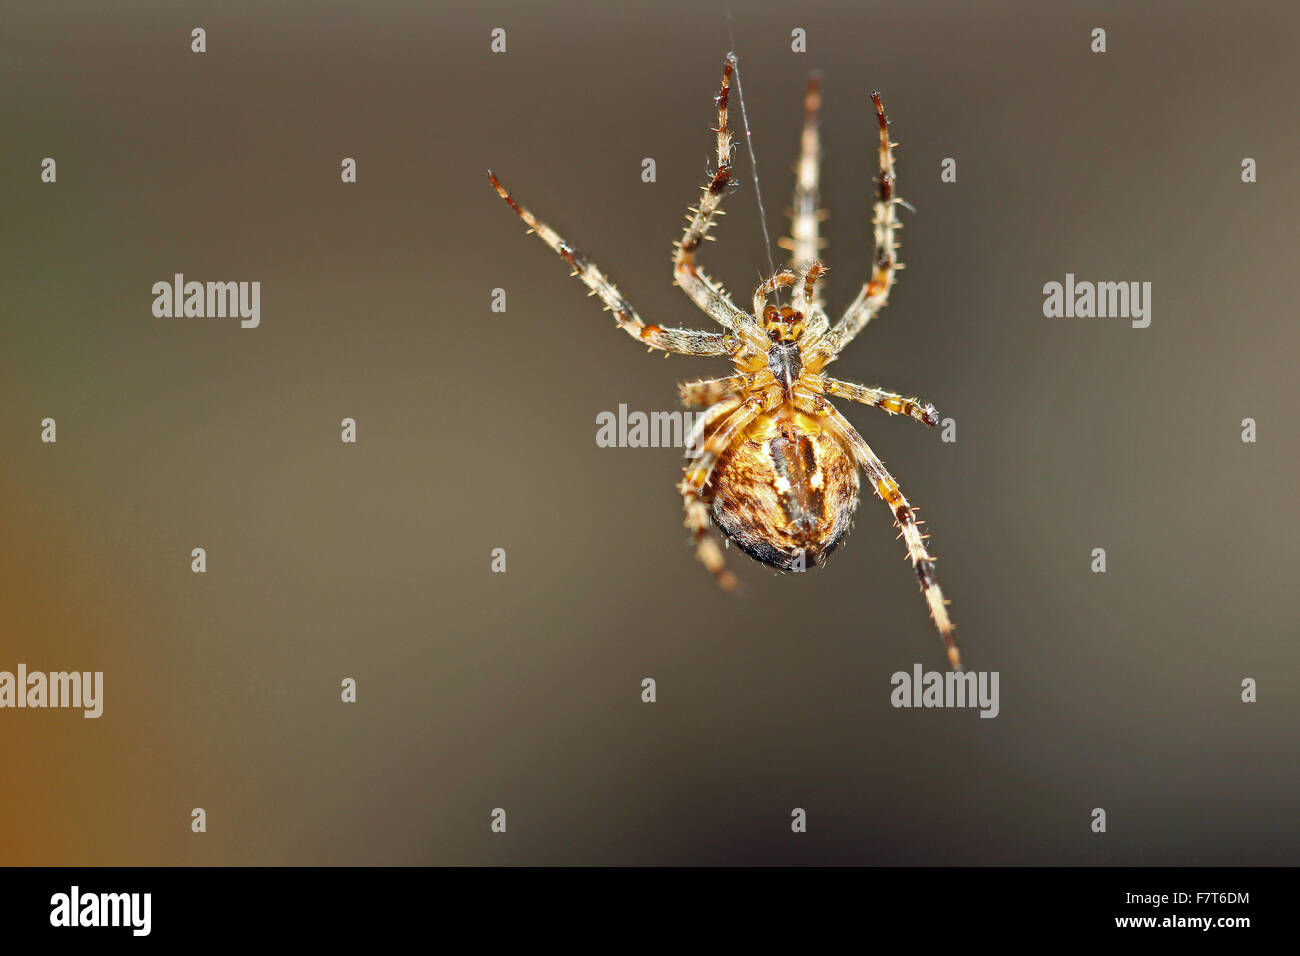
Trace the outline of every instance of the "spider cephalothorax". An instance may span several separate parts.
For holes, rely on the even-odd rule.
[[[830,377],[822,371],[885,305],[898,268],[893,149],[880,95],[871,93],[878,121],[880,176],[874,218],[876,252],[870,277],[840,320],[832,325],[821,304],[820,281],[827,270],[817,258],[821,245],[818,208],[820,85],[809,80],[790,238],[781,244],[790,251],[790,267],[767,278],[754,293],[752,313],[742,310],[696,262],[695,254],[709,233],[731,179],[732,140],[728,123],[728,100],[736,58],[728,54],[718,95],[717,162],[674,255],[674,280],[723,332],[646,325],[601,270],[514,200],[489,170],[492,185],[517,214],[572,267],[628,334],[653,348],[682,354],[728,357],[736,367],[733,375],[683,384],[680,388],[683,405],[704,408],[687,443],[690,457],[680,486],[687,522],[700,560],[728,590],[736,583],[709,528],[710,518],[726,536],[752,557],[784,571],[822,564],[847,533],[858,500],[860,467],[867,475],[872,492],[887,504],[901,533],[933,619],[946,644],[950,665],[961,666],[953,629],[914,510],[876,454],[828,399],[832,395],[859,402],[933,426],[940,420],[932,404]],[[767,299],[785,289],[793,289],[792,305],[770,304]]]

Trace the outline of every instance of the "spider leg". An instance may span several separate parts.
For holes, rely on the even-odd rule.
[[[748,424],[779,401],[781,389],[773,387],[744,399],[734,396],[710,408],[696,424],[687,448],[694,449],[707,429],[722,420],[705,441],[699,455],[686,467],[679,489],[683,496],[686,527],[690,530],[698,558],[713,575],[724,590],[733,590],[737,583],[735,576],[726,568],[722,550],[717,541],[709,534],[710,518],[705,492],[718,460]]]
[[[822,306],[818,283],[827,271],[826,265],[815,259],[804,267],[800,281],[797,286],[793,307],[804,313],[810,340],[817,340],[830,328]]]
[[[836,408],[825,398],[797,387],[794,392],[797,407],[822,419],[829,427],[852,451],[856,460],[868,475],[877,496],[890,507],[900,531],[934,623],[944,641],[950,666],[955,670],[961,669],[960,651],[953,636],[954,628],[947,612],[947,606],[934,575],[934,557],[926,551],[925,536],[920,532],[914,509],[903,495],[896,481],[866,442]]]
[[[716,332],[647,325],[627,302],[618,289],[596,266],[547,225],[539,220],[526,208],[517,203],[489,169],[489,179],[499,195],[541,239],[562,257],[574,270],[572,274],[577,277],[596,295],[600,297],[606,310],[612,312],[618,325],[631,336],[650,347],[673,353],[712,356],[734,356],[744,349],[737,337]]]
[[[933,405],[914,397],[909,398],[892,392],[841,380],[829,376],[814,374],[803,376],[802,383],[811,389],[829,396],[836,396],[878,408],[890,414],[904,414],[928,426],[936,426],[939,422],[939,415]]]
[[[893,148],[896,144],[890,142],[886,116],[879,93],[873,92],[871,97],[875,105],[879,126],[879,164],[878,197],[874,209],[875,260],[871,277],[842,317],[818,346],[822,361],[818,367],[825,364],[847,345],[886,304],[898,269],[903,267],[896,259],[897,230],[903,228],[896,218],[894,193],[895,181]]]
[[[779,288],[794,286],[799,280],[799,276],[793,271],[783,270],[766,279],[756,288],[753,298],[754,315],[763,315],[766,298]]]
[[[809,79],[806,87],[800,158],[796,171],[796,179],[791,216],[791,237],[779,239],[779,245],[790,251],[789,266],[793,271],[805,267],[816,259],[826,241],[819,236],[819,224],[825,216],[824,211],[818,209],[820,150],[819,117],[821,98],[820,80],[814,73]],[[820,296],[810,301],[820,307]]]
[[[826,265],[815,259],[804,266],[801,275],[801,280],[794,291],[794,306],[808,317],[822,316],[822,295],[818,285],[827,270]]]
[[[761,343],[762,337],[756,321],[737,307],[720,284],[710,278],[696,263],[696,252],[708,236],[716,216],[721,214],[720,207],[723,196],[731,181],[732,170],[731,161],[732,145],[727,106],[731,80],[735,65],[734,55],[729,54],[725,61],[720,91],[716,98],[718,117],[716,148],[716,168],[703,188],[699,204],[688,212],[688,225],[674,248],[674,280],[699,308],[724,327]]]
[[[679,389],[681,403],[686,407],[708,407],[738,393],[744,393],[764,386],[774,381],[771,371],[764,369],[755,372],[741,373],[725,377],[681,383]]]
[[[685,450],[685,457],[692,459],[698,458],[702,452],[705,433],[714,427],[722,418],[738,409],[746,396],[739,394],[732,394],[723,398],[698,415],[686,439]]]

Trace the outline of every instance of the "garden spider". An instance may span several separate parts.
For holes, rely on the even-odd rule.
[[[724,534],[755,559],[781,570],[803,570],[809,561],[820,566],[846,534],[858,501],[858,466],[865,471],[875,494],[891,508],[934,622],[944,640],[950,667],[962,667],[953,628],[915,512],[882,462],[827,397],[836,395],[934,426],[940,421],[933,404],[833,378],[822,372],[885,305],[898,269],[895,212],[893,148],[880,95],[871,93],[879,125],[879,181],[874,213],[875,259],[872,274],[841,319],[833,327],[824,310],[818,284],[827,270],[816,257],[820,248],[818,199],[820,86],[816,78],[809,79],[792,217],[792,237],[780,244],[790,251],[790,265],[761,282],[753,296],[753,314],[742,311],[696,261],[696,252],[708,236],[732,176],[728,100],[736,57],[727,55],[717,105],[716,165],[673,255],[675,282],[724,332],[647,325],[597,266],[515,200],[489,169],[488,176],[499,195],[572,269],[629,335],[655,349],[689,355],[730,357],[735,374],[680,385],[681,400],[686,407],[704,407],[687,447],[699,452],[688,464],[679,488],[698,558],[726,590],[736,586],[717,541],[708,533],[710,516]],[[793,288],[793,306],[772,305],[767,300],[782,288]]]

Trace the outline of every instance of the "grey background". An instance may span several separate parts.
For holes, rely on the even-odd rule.
[[[1294,271],[1294,8],[1268,4],[801,4],[681,4],[447,5],[443,4],[3,5],[0,340],[0,668],[105,670],[105,716],[3,711],[0,741],[13,767],[0,788],[0,863],[1295,864],[1297,723]],[[889,307],[837,363],[837,375],[922,396],[958,422],[958,442],[860,406],[845,409],[923,511],[969,665],[1001,673],[1001,715],[891,709],[889,674],[943,657],[885,508],[864,500],[853,535],[824,571],[781,578],[732,551],[744,593],[720,595],[683,543],[677,450],[596,448],[600,410],[674,408],[677,381],[725,372],[720,362],[648,355],[625,337],[487,187],[485,166],[609,273],[650,323],[706,325],[671,282],[668,253],[704,175],[722,54],[736,48],[773,237],[783,233],[807,71],[823,71],[829,303],[842,310],[867,272],[874,151],[868,90],[881,89],[895,128],[907,267]],[[190,278],[262,281],[262,325],[152,318],[150,286],[180,270]],[[1065,277],[1153,282],[1152,325],[1042,317],[1042,285]],[[766,264],[746,155],[705,263],[743,302]],[[341,157],[358,158],[360,183],[339,184]],[[1259,679],[1259,703],[1239,703],[1241,678]],[[42,157],[58,159],[58,185],[38,182]],[[208,54],[189,53],[191,27],[208,29]],[[58,418],[58,445],[38,442],[44,416]],[[489,834],[492,808],[508,809],[508,835]],[[338,441],[343,416],[359,421],[358,445]],[[208,549],[208,574],[189,573],[193,546]],[[338,702],[342,677],[358,680],[358,704]],[[1109,833],[1089,832],[1091,808],[1108,809]],[[1092,27],[1107,28],[1109,53],[1089,52]],[[507,548],[508,573],[489,573],[491,548]],[[1259,183],[1240,183],[1242,157],[1259,161]],[[659,703],[639,702],[642,677],[658,680]],[[808,810],[809,833],[789,833],[794,806]],[[208,810],[207,834],[188,831],[193,806]],[[1259,421],[1258,444],[1239,441],[1244,416]],[[488,52],[495,26],[508,29],[508,53]],[[1108,573],[1089,573],[1092,548],[1107,549]],[[808,30],[808,53],[789,52],[794,26]],[[958,183],[940,183],[939,163],[957,158]],[[494,287],[508,290],[508,312],[488,311]],[[657,159],[657,183],[639,181],[645,156]]]

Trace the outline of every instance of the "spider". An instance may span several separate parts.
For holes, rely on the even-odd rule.
[[[886,304],[897,273],[897,229],[893,147],[880,94],[871,92],[879,127],[879,180],[874,212],[875,258],[871,275],[840,320],[832,326],[824,309],[819,286],[828,269],[817,257],[824,242],[819,236],[820,84],[815,74],[808,82],[789,238],[779,244],[790,252],[789,265],[759,283],[748,314],[700,266],[695,255],[710,232],[732,178],[732,137],[728,121],[728,102],[736,58],[728,53],[717,98],[716,161],[673,255],[673,278],[695,305],[723,328],[721,332],[647,325],[596,265],[514,199],[490,169],[487,175],[499,195],[545,243],[561,256],[626,333],[653,349],[688,355],[728,357],[735,365],[734,374],[679,385],[683,406],[704,408],[687,443],[689,460],[679,487],[696,555],[725,590],[737,584],[709,527],[711,517],[723,534],[751,557],[780,570],[804,570],[809,561],[820,567],[847,533],[858,502],[860,466],[876,495],[890,508],[953,670],[962,667],[952,625],[915,512],[880,459],[828,398],[834,396],[906,416],[933,428],[940,420],[933,405],[899,394],[834,378],[823,371]],[[768,301],[782,289],[792,289],[792,306]]]

